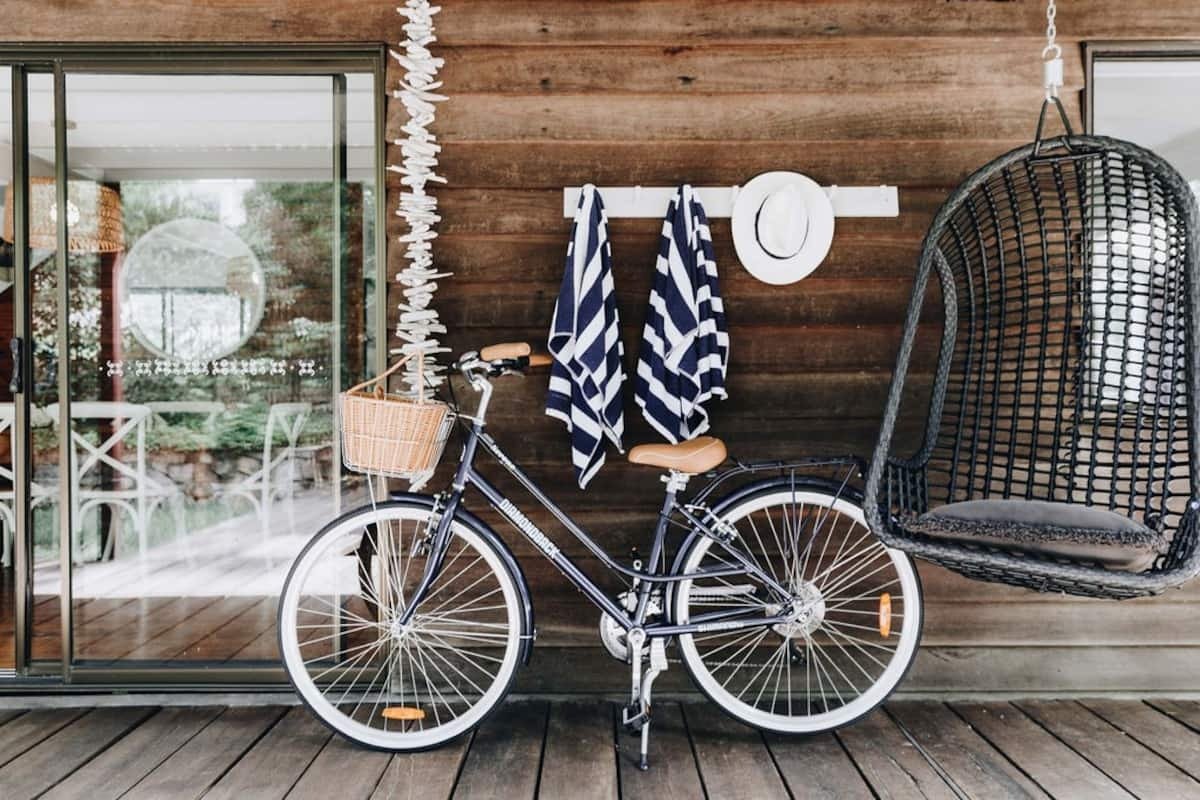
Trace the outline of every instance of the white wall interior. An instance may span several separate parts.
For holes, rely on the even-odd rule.
[[[1096,133],[1130,140],[1158,153],[1168,160],[1190,181],[1200,180],[1200,89],[1200,59],[1140,58],[1127,60],[1101,59],[1094,64],[1094,129]]]
[[[326,180],[331,176],[332,116],[332,78],[324,76],[192,75],[116,75],[71,73],[67,81],[69,165],[73,174],[111,182],[152,179],[203,179]],[[349,178],[353,181],[374,179],[374,88],[371,74],[347,75],[348,145]],[[53,163],[53,123],[48,85],[34,85],[30,93],[30,125],[31,157]],[[11,103],[0,93],[0,147],[10,140]]]

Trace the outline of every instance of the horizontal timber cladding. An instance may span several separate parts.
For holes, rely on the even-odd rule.
[[[1015,39],[1041,36],[1046,26],[1042,3],[1028,0],[706,0],[604,0],[444,0],[442,13],[436,20],[439,36],[444,45],[548,45],[653,43],[669,48],[713,42],[742,42],[785,45],[812,38],[851,42],[860,37],[948,37],[973,43],[987,38]],[[77,0],[30,3],[25,0],[4,0],[5,38],[12,41],[396,41],[402,25],[395,15],[396,2],[365,0]],[[1060,42],[1083,39],[1195,38],[1198,9],[1192,0],[1088,0],[1059,10]]]
[[[901,213],[898,219],[839,219],[830,256],[810,278],[789,288],[761,285],[739,267],[726,220],[712,223],[732,338],[730,401],[714,404],[714,430],[739,458],[870,451],[875,439],[922,236],[946,194],[975,168],[1031,138],[1041,97],[1039,57],[1045,22],[1042,0],[643,0],[444,0],[437,21],[448,101],[440,106],[434,129],[443,141],[440,237],[433,246],[439,265],[453,272],[436,296],[455,352],[513,338],[543,342],[561,276],[570,221],[561,218],[561,187],[590,181],[603,185],[734,185],[770,169],[797,169],[824,184],[899,186]],[[1200,690],[1200,637],[1189,621],[1200,608],[1200,587],[1190,586],[1159,600],[1114,603],[1065,599],[974,583],[923,564],[928,601],[927,646],[903,689],[972,692]],[[19,41],[396,42],[402,34],[394,0],[80,0],[40,3],[0,0],[5,39]],[[574,488],[562,427],[542,414],[545,376],[500,382],[493,405],[493,434],[568,510],[599,532],[599,540],[618,554],[646,541],[661,488],[650,469],[628,466],[615,451],[587,493]],[[494,515],[485,515],[512,542],[534,586],[542,648],[521,684],[525,690],[620,690],[626,673],[593,649],[596,615],[575,591]],[[1078,125],[1083,85],[1082,46],[1085,41],[1200,39],[1200,5],[1193,0],[1091,0],[1064,4],[1057,16],[1066,69],[1064,103]],[[610,227],[628,367],[637,351],[660,222],[616,219]],[[927,393],[940,330],[932,311],[917,341],[916,378],[905,387],[915,403]],[[627,387],[629,443],[652,438],[632,403],[632,387]],[[395,100],[389,102],[388,138],[396,138],[405,113]],[[394,211],[401,184],[389,173],[388,203]],[[390,273],[402,266],[402,248],[391,247]],[[557,531],[546,513],[529,514],[549,531]],[[392,61],[388,78],[393,87],[402,72]],[[685,689],[677,669],[663,679]],[[899,432],[915,445],[918,428]],[[393,239],[403,231],[391,216]]]
[[[971,171],[1031,138],[1039,104],[1044,7],[1041,2],[560,2],[447,2],[440,21],[448,100],[435,126],[444,143],[438,262],[456,274],[443,282],[437,299],[455,351],[513,338],[543,341],[562,275],[569,221],[562,217],[561,188],[568,185],[737,185],[763,170],[797,169],[824,184],[900,186],[901,215],[895,219],[839,219],[830,256],[810,278],[787,288],[761,284],[739,267],[726,219],[711,223],[731,333],[730,401],[714,404],[714,430],[739,458],[839,452],[869,453],[874,442],[922,237],[943,199]],[[1197,656],[1200,637],[1180,630],[1200,598],[1194,586],[1159,600],[1120,605],[1074,601],[969,582],[933,567],[922,566],[929,602],[925,652],[908,683],[918,690],[1006,691],[1180,688],[1200,689],[1200,679],[1156,669],[1136,657],[1138,646],[1183,661]],[[620,554],[646,541],[661,489],[646,468],[627,466],[616,452],[588,490],[580,493],[564,468],[568,444],[559,424],[542,416],[544,375],[499,385],[492,407],[493,435],[574,513]],[[531,675],[526,688],[620,690],[615,664],[582,648],[594,640],[595,612],[523,542],[513,543],[538,596],[539,641],[552,663]],[[1078,123],[1083,89],[1082,40],[1200,36],[1200,7],[1191,2],[1154,2],[1066,4],[1059,14],[1066,70],[1065,105]],[[619,219],[610,223],[615,281],[629,363],[637,351],[661,222]],[[915,404],[927,396],[940,329],[936,303],[929,303],[917,345],[917,378],[905,387]],[[628,443],[653,439],[627,391]],[[535,522],[566,537],[546,513],[532,513]],[[397,132],[405,117],[394,109],[388,131]],[[517,536],[495,515],[484,515],[502,531]],[[899,432],[915,446],[917,430]],[[399,184],[391,175],[393,207]]]

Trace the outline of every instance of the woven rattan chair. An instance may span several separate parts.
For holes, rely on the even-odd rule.
[[[1181,176],[1158,156],[1133,144],[1103,137],[1066,135],[1013,150],[974,173],[943,205],[924,241],[893,382],[866,489],[867,522],[885,543],[973,578],[1071,594],[1118,599],[1155,594],[1200,572],[1197,542],[1198,454],[1198,227],[1196,199]],[[913,406],[914,386],[905,391],[916,341],[937,322],[923,307],[941,295],[941,343],[927,406],[902,410],[902,396]],[[917,430],[925,419],[923,437],[898,456],[893,443],[897,431]]]

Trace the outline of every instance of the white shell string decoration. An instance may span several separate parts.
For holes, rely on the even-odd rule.
[[[433,228],[439,220],[436,197],[425,192],[428,182],[446,182],[434,172],[441,148],[428,128],[435,118],[436,104],[447,98],[436,92],[443,84],[435,78],[444,61],[433,56],[429,48],[436,40],[432,18],[441,8],[429,5],[428,0],[408,0],[398,11],[409,21],[403,26],[406,36],[402,52],[391,53],[406,71],[394,96],[401,101],[410,118],[402,128],[406,138],[394,142],[401,148],[402,164],[388,166],[389,170],[400,174],[403,187],[396,214],[406,220],[408,231],[398,239],[404,246],[408,265],[399,273],[398,280],[404,287],[396,334],[403,344],[391,354],[405,356],[421,352],[425,354],[424,384],[416,366],[418,359],[412,359],[402,376],[408,394],[414,395],[442,383],[444,368],[433,363],[433,354],[448,352],[436,337],[447,332],[432,304],[438,279],[450,275],[434,269],[431,244],[438,234]]]

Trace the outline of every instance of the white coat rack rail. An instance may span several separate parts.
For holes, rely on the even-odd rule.
[[[606,214],[609,218],[662,218],[677,187],[602,186],[597,188],[603,200]],[[895,186],[850,187],[833,185],[822,187],[830,199],[836,217],[897,217],[899,213],[898,190]],[[726,187],[695,187],[708,218],[730,217],[740,186]],[[563,213],[565,218],[573,218],[578,206],[581,187],[565,187],[563,191]]]

